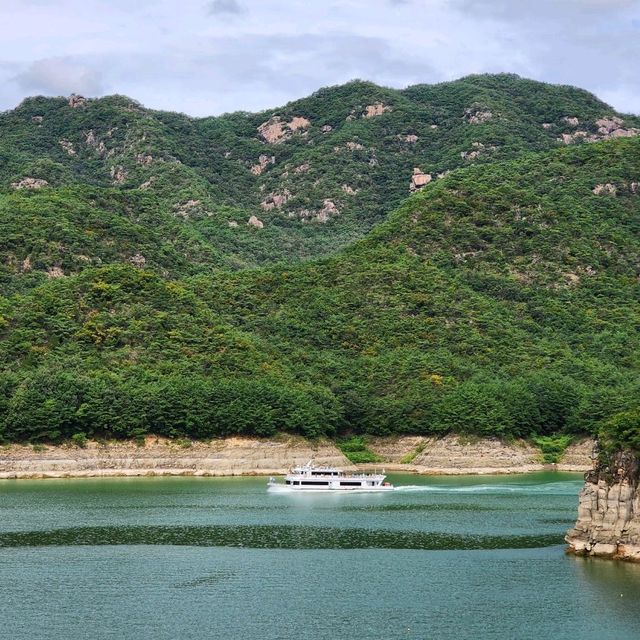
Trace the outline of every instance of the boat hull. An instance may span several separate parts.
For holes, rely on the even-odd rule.
[[[267,489],[271,493],[376,493],[394,491],[394,485],[367,487],[328,487],[324,486],[320,487],[304,487],[288,485],[281,483],[269,483]]]

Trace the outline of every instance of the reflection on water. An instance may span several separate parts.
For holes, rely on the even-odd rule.
[[[258,525],[250,526],[236,525],[232,526],[186,527],[85,527],[42,531],[12,532],[0,534],[0,547],[99,545],[174,545],[240,547],[268,549],[396,549],[451,550],[533,548],[561,544],[564,537],[558,534],[538,535],[515,535],[499,536],[443,534],[414,531],[397,531],[319,527]]]

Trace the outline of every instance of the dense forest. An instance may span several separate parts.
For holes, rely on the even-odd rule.
[[[396,91],[360,81],[322,90],[310,97],[262,114],[239,113],[204,119],[151,111],[122,96],[97,100],[32,98],[0,117],[0,440],[5,441],[58,441],[74,437],[138,437],[147,433],[205,438],[234,434],[272,435],[282,430],[314,437],[325,435],[458,432],[507,438],[589,433],[601,435],[605,447],[640,446],[639,326],[640,322],[640,120],[619,114],[586,92],[501,75],[469,77],[455,82]]]

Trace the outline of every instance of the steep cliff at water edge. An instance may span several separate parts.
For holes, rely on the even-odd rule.
[[[607,463],[600,464],[585,475],[585,485],[580,494],[578,520],[565,538],[569,545],[568,552],[578,555],[603,557],[640,562],[640,459],[630,452],[619,452]]]

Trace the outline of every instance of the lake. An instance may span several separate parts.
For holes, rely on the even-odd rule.
[[[156,478],[0,481],[0,636],[11,640],[130,639],[319,639],[472,639],[482,638],[622,640],[640,637],[640,566],[565,556],[562,537],[575,520],[580,474],[540,473],[505,477],[435,477],[389,475],[399,490],[378,494],[266,494],[266,478]]]

